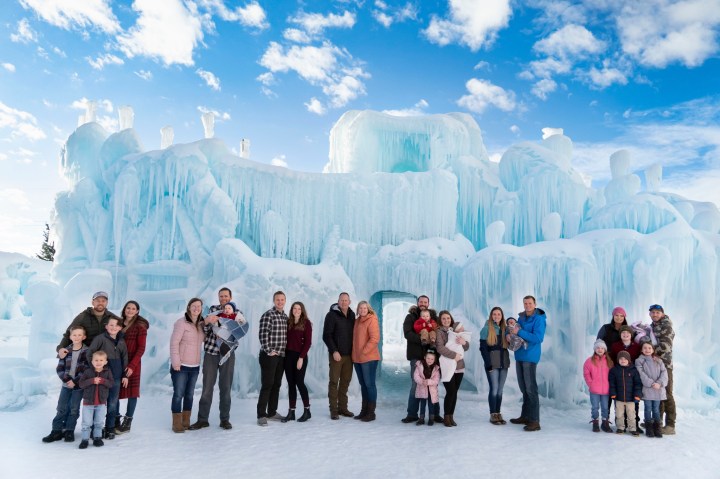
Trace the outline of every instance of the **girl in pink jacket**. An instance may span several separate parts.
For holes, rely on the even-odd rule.
[[[417,360],[414,375],[414,380],[416,384],[416,388],[415,397],[419,400],[420,408],[419,418],[415,424],[419,426],[424,424],[425,407],[429,398],[432,405],[428,410],[433,411],[439,404],[439,399],[438,386],[440,379],[440,369],[437,360],[437,354],[434,349],[430,348],[426,352],[423,360]],[[434,417],[430,412],[428,422],[429,427],[434,424]]]
[[[598,339],[593,345],[594,354],[585,361],[583,369],[584,378],[589,388],[591,409],[592,427],[593,432],[598,432],[602,429],[605,432],[612,432],[609,423],[609,371],[613,366],[613,362],[607,353],[607,346],[603,340]],[[602,417],[602,426],[598,425],[598,408]]]

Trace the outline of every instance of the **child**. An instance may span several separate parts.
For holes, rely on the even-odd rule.
[[[429,310],[421,310],[419,319],[415,320],[414,327],[415,332],[419,334],[423,345],[434,344],[436,340],[436,330],[438,326],[437,322],[431,318],[431,314]]]
[[[57,441],[64,438],[65,442],[75,442],[74,431],[79,415],[83,393],[78,380],[88,365],[86,354],[87,347],[83,343],[86,337],[85,327],[78,325],[70,327],[69,338],[73,343],[66,348],[67,355],[58,361],[56,372],[63,383],[58,401],[56,415],[52,422],[52,429],[50,434],[41,440],[46,443]]]
[[[610,397],[615,400],[615,405],[617,433],[621,434],[625,432],[623,428],[627,420],[627,429],[632,435],[636,437],[640,434],[636,427],[636,405],[640,400],[642,392],[642,384],[640,376],[637,370],[633,365],[631,358],[631,354],[627,351],[620,351],[617,356],[618,364],[611,369],[609,374],[610,392]]]
[[[439,405],[438,385],[440,380],[440,369],[437,363],[437,352],[430,347],[426,352],[423,360],[417,360],[414,375],[414,379],[416,386],[415,397],[419,400],[420,406],[420,413],[416,425],[420,426],[424,424],[425,407],[429,397],[431,405],[428,409],[429,413],[428,426],[434,425],[434,417],[432,413]]]
[[[607,346],[603,340],[596,340],[593,347],[595,353],[585,361],[583,369],[584,378],[589,388],[591,406],[592,428],[593,432],[598,432],[601,430],[608,433],[612,432],[609,423],[609,371],[613,366],[613,362],[607,354]],[[598,408],[600,408],[602,417],[602,426],[598,427]]]
[[[620,340],[611,345],[610,353],[611,359],[617,360],[618,352],[625,351],[629,353],[632,364],[640,355],[640,345],[632,341],[632,328],[624,324],[620,329]]]
[[[91,355],[97,351],[104,351],[107,356],[107,360],[110,370],[115,381],[110,390],[107,401],[107,416],[105,425],[104,438],[111,440],[115,438],[115,424],[119,409],[119,395],[120,387],[127,387],[128,383],[128,379],[125,375],[125,370],[128,363],[128,350],[122,334],[120,332],[122,328],[118,319],[113,317],[109,319],[105,327],[106,331],[102,334],[95,337],[86,354]]]
[[[513,352],[518,350],[522,347],[527,350],[527,343],[520,337],[516,334],[511,332],[517,324],[516,318],[512,317],[508,317],[506,320],[506,331],[509,331],[506,335],[506,340],[508,344],[508,350],[513,351]]]
[[[222,365],[229,359],[231,354],[238,346],[238,340],[242,338],[247,332],[249,327],[242,312],[237,309],[234,302],[229,302],[224,305],[221,313],[217,315],[219,319],[218,323],[212,326],[212,330],[217,337],[216,343],[218,347],[221,357],[219,364]]]
[[[666,387],[668,383],[668,377],[667,370],[661,359],[654,355],[655,350],[654,346],[649,341],[643,343],[641,350],[642,353],[635,363],[643,385],[642,392],[642,396],[644,404],[644,417],[647,437],[655,437],[662,438],[662,428],[660,420],[660,402],[666,399]]]
[[[91,428],[93,431],[93,446],[100,447],[104,445],[101,437],[106,410],[106,404],[110,390],[114,383],[112,372],[106,367],[108,362],[107,355],[104,351],[100,350],[92,353],[92,367],[88,367],[80,377],[79,384],[83,391],[82,432],[82,438],[79,448],[85,450],[88,446]]]
[[[635,335],[634,341],[640,345],[645,341],[649,341],[653,344],[657,344],[656,338],[653,332],[651,324],[644,324],[639,321],[634,323],[630,326]]]

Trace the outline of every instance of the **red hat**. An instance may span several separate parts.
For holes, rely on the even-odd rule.
[[[622,317],[627,317],[627,315],[625,309],[621,307],[616,307],[612,310],[612,314],[613,316],[617,314],[624,316]]]

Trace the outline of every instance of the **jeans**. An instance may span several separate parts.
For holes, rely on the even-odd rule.
[[[200,369],[199,366],[193,367],[181,366],[180,371],[170,370],[173,387],[173,393],[171,405],[171,409],[172,413],[180,413],[183,411],[191,411],[193,403],[193,395]]]
[[[591,412],[591,416],[592,420],[596,420],[599,418],[598,411],[600,409],[601,416],[603,420],[607,420],[609,417],[609,412],[608,401],[609,395],[601,394],[596,394],[590,393]]]
[[[62,387],[58,401],[56,415],[52,422],[52,431],[61,431],[63,430],[74,431],[79,417],[83,393],[82,389],[71,389],[66,387]]]
[[[537,363],[522,361],[516,361],[516,370],[519,388],[523,395],[523,400],[521,414],[522,417],[534,422],[539,422],[539,397],[536,377]]]
[[[348,399],[347,392],[352,378],[353,370],[353,363],[350,355],[341,356],[341,361],[334,361],[332,354],[329,355],[329,381],[328,390],[329,408],[331,413],[336,413],[342,410],[348,410]]]
[[[644,419],[647,427],[649,427],[648,424],[649,421],[661,421],[660,410],[660,400],[643,400],[644,404]]]
[[[93,438],[101,438],[107,409],[106,404],[96,405],[97,406],[89,405],[83,405],[82,410],[82,440],[89,440],[91,429],[93,432]]]
[[[128,398],[127,400],[126,417],[132,417],[134,416],[134,412],[136,408],[138,400],[138,398]]]
[[[220,421],[229,420],[230,416],[232,380],[234,375],[235,357],[234,351],[224,364],[220,367],[219,362],[222,357],[221,355],[205,354],[202,370],[202,391],[199,403],[198,416],[198,421],[208,421],[213,398],[215,384],[219,375],[219,383],[220,401],[219,405],[220,415]]]
[[[116,417],[119,412],[119,396],[121,384],[121,378],[117,377],[115,380],[114,385],[110,388],[107,403],[107,415],[105,423],[106,430],[112,431],[115,427]]]
[[[490,371],[486,371],[486,374],[489,386],[488,400],[490,413],[500,413],[504,386],[508,372],[507,368],[502,369],[494,369]]]
[[[261,387],[257,405],[257,417],[273,417],[277,412],[280,389],[284,370],[283,356],[270,356],[263,351],[260,351],[259,360],[261,371]]]
[[[360,384],[362,399],[370,403],[376,403],[377,399],[376,374],[377,368],[379,361],[374,360],[363,363],[354,363],[356,375]]]
[[[453,415],[454,413],[457,401],[457,393],[465,373],[456,373],[453,376],[449,382],[443,382],[446,392],[444,403],[444,411],[446,415]],[[438,404],[438,410],[439,408],[439,402]]]
[[[285,374],[288,385],[289,407],[293,410],[296,406],[298,389],[305,408],[310,406],[308,390],[305,384],[304,380],[308,362],[308,357],[304,358],[302,367],[299,371],[297,368],[297,362],[300,357],[300,353],[295,351],[286,350],[286,355],[284,361],[284,366]]]

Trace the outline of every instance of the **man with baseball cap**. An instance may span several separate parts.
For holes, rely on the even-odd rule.
[[[661,402],[660,411],[660,419],[665,418],[665,425],[662,429],[662,433],[666,435],[675,435],[675,430],[676,410],[673,392],[673,367],[672,356],[673,340],[675,335],[672,323],[669,317],[665,314],[662,306],[658,304],[654,304],[649,307],[649,315],[652,321],[651,328],[658,342],[655,348],[655,353],[663,362],[667,370],[668,378],[668,383],[666,387],[666,394],[667,398]]]
[[[92,295],[92,306],[78,314],[67,329],[56,349],[60,358],[64,358],[67,353],[65,348],[73,343],[69,337],[71,328],[75,326],[81,326],[85,328],[86,334],[85,344],[90,345],[95,337],[101,334],[105,331],[105,326],[110,318],[118,319],[120,322],[123,321],[107,309],[108,301],[108,293],[103,291],[98,291]]]

